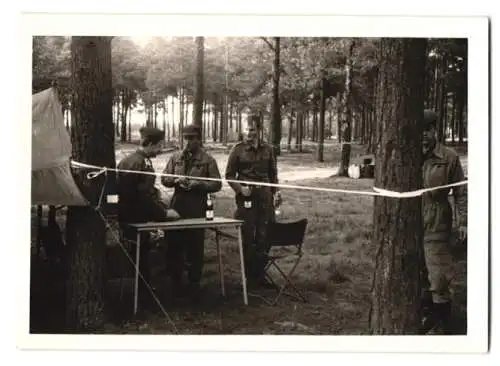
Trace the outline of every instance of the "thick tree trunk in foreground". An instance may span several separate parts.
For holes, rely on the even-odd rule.
[[[71,45],[72,63],[73,104],[72,135],[73,158],[77,161],[100,166],[115,167],[114,130],[112,114],[111,37],[73,37]],[[72,331],[83,332],[98,329],[104,324],[104,306],[103,293],[105,270],[105,225],[98,213],[93,207],[69,207],[67,219],[67,233],[69,272],[67,288],[67,325]],[[90,181],[86,178],[87,171],[82,169],[75,172],[75,179],[83,193],[95,208],[97,205],[102,188],[105,182],[104,174]],[[114,189],[114,182],[106,186]],[[108,181],[113,180],[110,174]]]
[[[377,105],[378,134],[380,141],[376,154],[375,186],[383,189],[402,192],[415,190],[421,188],[421,148],[420,133],[424,102],[424,83],[426,39],[407,39],[383,38],[380,43],[379,56],[381,61],[377,95]],[[416,334],[420,321],[418,311],[421,288],[420,274],[422,253],[422,235],[421,198],[397,198],[375,197],[373,224],[373,245],[377,247],[375,268],[373,276],[372,301],[369,317],[370,334]]]

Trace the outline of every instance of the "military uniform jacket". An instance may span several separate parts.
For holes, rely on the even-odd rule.
[[[257,182],[261,182],[278,184],[277,160],[272,145],[260,141],[257,147],[248,142],[244,141],[235,145],[230,153],[226,170],[225,178],[229,180],[239,180]],[[239,193],[241,189],[241,184],[234,182],[229,182],[229,184],[236,193]],[[276,190],[276,187],[270,187],[273,194]]]
[[[159,199],[159,193],[154,185],[156,176],[152,175],[118,172],[117,181],[119,200],[118,206],[119,210],[119,222],[145,222],[150,221],[163,220],[165,215],[165,208]],[[137,151],[121,160],[117,167],[118,169],[148,172],[155,172],[151,160],[146,156],[142,150]]]
[[[220,179],[216,181],[200,180],[201,185],[190,190],[186,190],[174,183],[177,177],[163,176],[161,181],[163,185],[170,188],[175,187],[174,193],[171,203],[171,207],[179,213],[182,218],[193,218],[205,216],[206,197],[207,193],[213,193],[219,191],[222,187],[221,176],[215,159],[201,148],[196,153],[192,154],[185,150],[174,153],[168,161],[163,173],[186,176],[190,179],[194,179],[197,177],[204,177]]]
[[[458,154],[452,149],[437,143],[433,151],[428,154],[423,163],[423,187],[427,188],[450,184],[465,180],[463,169]],[[450,188],[437,190],[423,193],[423,216],[425,233],[425,237],[437,240],[447,240],[449,236],[452,226],[452,210],[448,198]],[[467,191],[466,186],[458,186],[452,188],[459,219],[459,225],[466,226],[467,222]]]

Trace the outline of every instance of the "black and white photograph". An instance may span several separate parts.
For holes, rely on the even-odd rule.
[[[215,15],[193,21],[166,14],[150,32],[145,19],[114,19],[118,26],[105,33],[103,26],[82,28],[90,15],[66,19],[67,31],[45,15],[25,14],[23,44],[29,57],[31,96],[25,89],[26,127],[31,113],[31,174],[30,245],[21,242],[25,292],[25,347],[44,348],[51,336],[124,335],[109,348],[138,348],[126,339],[136,336],[201,336],[199,343],[179,347],[209,350],[215,343],[227,350],[252,349],[264,339],[269,351],[275,339],[281,350],[290,349],[282,335],[299,336],[315,350],[340,347],[335,337],[362,336],[363,348],[391,350],[391,344],[376,336],[404,336],[395,349],[441,349],[453,352],[487,349],[488,323],[488,172],[487,161],[477,162],[488,154],[488,75],[488,25],[479,18],[448,23],[430,18],[397,23],[413,25],[412,31],[384,34],[389,19],[367,19],[375,25],[363,33],[323,29],[320,24],[336,23],[336,18],[285,19],[283,27],[308,22],[307,31],[271,28],[281,19],[258,18],[236,17],[226,20],[237,27],[223,27]],[[208,338],[220,335],[264,336],[230,346]],[[107,348],[92,336],[90,348]],[[157,348],[161,341],[152,340],[145,348]],[[83,339],[67,347],[85,348]],[[331,341],[315,341],[316,336],[331,336]],[[474,91],[486,88],[484,100]],[[337,24],[363,24],[349,19]],[[175,348],[182,340],[163,346]]]

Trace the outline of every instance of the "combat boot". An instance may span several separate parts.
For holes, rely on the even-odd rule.
[[[423,317],[421,328],[419,330],[419,334],[423,335],[428,334],[433,330],[433,334],[451,334],[450,324],[449,323],[451,311],[451,302],[446,302],[444,303],[433,303],[432,308],[428,315]]]

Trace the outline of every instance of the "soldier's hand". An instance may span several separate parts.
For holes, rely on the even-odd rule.
[[[197,188],[203,185],[203,182],[199,180],[191,179],[190,181],[189,179],[186,185],[186,188],[189,190],[195,188]]]
[[[176,178],[174,181],[174,183],[182,187],[183,188],[185,188],[185,185],[186,187],[188,183],[188,179],[185,177],[179,177],[181,178]]]
[[[458,230],[459,234],[459,238],[460,240],[464,240],[466,238],[467,234],[467,227],[465,226],[460,226]]]
[[[251,192],[251,189],[249,187],[245,186],[244,185],[241,189],[241,194],[246,197],[250,196]]]
[[[274,195],[274,205],[276,206],[280,206],[282,203],[282,197],[280,192],[278,190]]]

